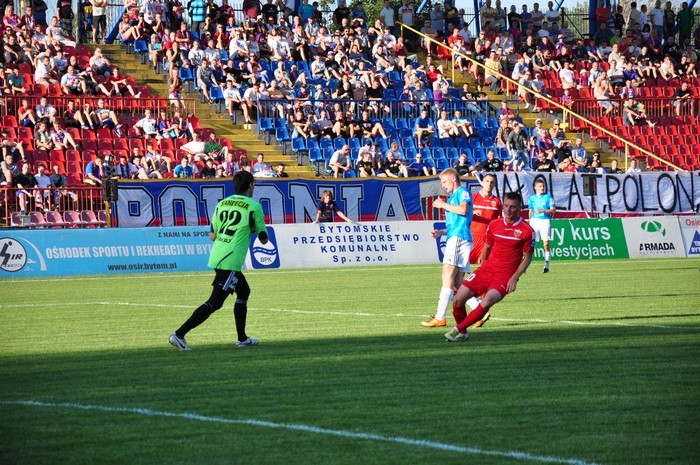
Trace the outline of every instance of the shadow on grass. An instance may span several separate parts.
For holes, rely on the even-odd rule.
[[[192,337],[193,351],[182,353],[165,344],[158,348],[31,355],[0,358],[0,397],[4,400],[30,400],[196,413],[224,418],[253,418],[266,421],[301,423],[320,427],[426,439],[433,438],[437,427],[445,441],[464,444],[463,431],[480,430],[478,436],[469,439],[485,447],[535,451],[553,451],[557,456],[606,457],[617,463],[652,463],[648,450],[699,449],[692,445],[698,433],[699,404],[687,402],[698,385],[697,364],[700,354],[695,332],[676,331],[662,334],[646,328],[580,328],[475,331],[470,342],[453,344],[442,341],[442,332],[423,332],[377,337],[318,338],[305,340],[263,341],[258,348],[236,349],[232,345],[208,344],[203,338]],[[0,409],[13,418],[21,418],[27,407],[2,405]],[[619,436],[613,449],[607,441],[596,440],[603,435]],[[11,437],[10,447],[26,447],[13,442],[19,438]],[[371,457],[357,456],[357,460],[376,462]],[[68,415],[79,418],[84,412],[76,411]],[[41,416],[52,413],[39,412],[27,417]],[[464,409],[468,414],[454,414]]]

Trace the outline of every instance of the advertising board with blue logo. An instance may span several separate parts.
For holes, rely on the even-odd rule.
[[[247,267],[255,269],[333,267],[380,265],[424,264],[439,263],[437,240],[431,237],[433,222],[405,222],[343,223],[282,225],[267,226],[270,239],[264,246],[256,237],[251,242],[250,253],[247,259]]]
[[[173,227],[169,228],[92,229],[6,230],[0,237],[0,278],[185,271],[206,271],[211,245],[208,227]],[[353,223],[281,225],[268,226],[269,241],[263,245],[256,236],[252,238],[246,263],[247,268],[264,269],[439,263],[436,240],[431,237],[433,222],[381,222],[377,223]]]
[[[205,271],[212,244],[209,238],[209,227],[194,227],[148,228],[60,229],[38,230],[7,229],[0,235],[0,278],[190,271]],[[431,231],[444,228],[444,222],[422,221],[268,225],[269,241],[263,245],[255,235],[251,240],[245,266],[249,269],[312,268],[386,265],[439,264],[443,259],[444,237],[432,238]],[[553,220],[552,256],[556,260],[582,260],[606,258],[635,258],[700,257],[700,217],[667,217],[614,218],[603,220]],[[541,260],[542,246],[538,242],[534,257]]]
[[[678,218],[682,235],[684,242],[684,248],[685,252],[688,257],[700,257],[700,216],[684,216]]]
[[[0,234],[0,277],[29,277],[124,273],[141,273],[155,271],[193,271],[206,269],[207,258],[212,246],[208,227],[191,227],[187,228],[148,228],[127,230],[114,228],[91,229],[7,230]]]

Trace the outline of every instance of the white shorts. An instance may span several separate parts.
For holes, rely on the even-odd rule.
[[[470,262],[469,260],[472,247],[472,242],[456,237],[452,237],[446,240],[443,257],[443,264],[455,266],[466,273],[470,273]]]
[[[537,241],[541,240],[547,242],[551,240],[551,219],[545,219],[531,218],[529,223],[535,233],[535,240]]]

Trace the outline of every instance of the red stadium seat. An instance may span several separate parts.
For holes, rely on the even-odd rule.
[[[17,127],[18,137],[22,139],[28,138],[29,139],[33,139],[34,135],[32,131],[29,127],[19,127],[18,129]]]
[[[95,131],[91,129],[82,129],[82,139],[85,140],[97,141],[97,136]]]
[[[71,161],[76,162],[80,162],[82,161],[82,157],[80,151],[76,150],[68,149],[70,150],[66,150],[66,161],[70,162]]]
[[[83,171],[82,164],[82,162],[77,161],[68,161],[66,165],[66,172],[69,173],[74,173],[82,175]]]
[[[139,148],[141,152],[143,152],[145,148],[144,143],[142,139],[132,138],[134,139],[128,139],[128,141],[131,151],[134,147],[138,147]]]
[[[49,152],[44,149],[39,149],[34,151],[33,159],[35,162],[38,161],[43,161],[48,163],[49,159]]]
[[[83,139],[82,138],[80,132],[77,128],[71,127],[67,127],[66,126],[65,131],[70,134],[74,141],[78,142]]]
[[[110,140],[110,142],[113,138],[113,135],[111,129],[107,128],[99,128],[97,131],[97,137],[98,141],[101,140]]]
[[[112,143],[115,150],[124,150],[129,151],[129,145],[126,139],[120,138],[116,138],[118,139],[113,139]]]
[[[174,150],[175,148],[172,139],[168,138],[164,138],[160,140],[160,149],[163,150]]]
[[[65,223],[70,227],[80,227],[85,226],[85,222],[80,219],[80,215],[75,211],[71,210],[66,210],[63,214],[63,218]]]
[[[46,220],[51,226],[61,228],[65,227],[69,224],[64,221],[59,212],[55,211],[46,211],[45,216]]]
[[[58,149],[54,149],[49,152],[49,160],[52,162],[65,162],[66,160],[65,155],[62,150]]]
[[[98,220],[95,214],[92,210],[84,210],[80,212],[80,219],[84,225],[94,227],[105,226],[105,222]]]
[[[16,117],[12,115],[8,115],[4,116],[2,121],[3,127],[8,128],[16,128],[18,127],[18,123]]]

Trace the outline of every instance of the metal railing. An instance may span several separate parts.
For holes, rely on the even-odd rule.
[[[62,214],[67,211],[72,212],[88,211],[97,212],[106,208],[103,198],[103,191],[102,187],[80,186],[61,188],[33,188],[27,189],[3,187],[0,191],[0,211],[5,224],[13,226],[13,214],[16,223],[19,215],[21,223],[14,226],[27,227],[38,227],[29,221],[32,212],[40,212],[55,211]],[[26,200],[26,215],[21,215],[20,197]]]
[[[562,105],[531,89],[520,84],[509,77],[489,69],[488,73],[496,76],[507,83],[530,94],[535,98],[544,100],[553,108],[562,112],[562,122],[566,123],[573,117],[575,117],[592,127],[597,129],[610,138],[615,140],[623,147],[625,156],[625,168],[627,168],[627,164],[630,157],[629,153],[631,149],[637,150],[644,155],[652,158],[679,171],[684,171],[683,169],[656,155],[620,137],[616,134],[601,126],[581,115],[577,114],[567,107]],[[481,69],[486,73],[487,69],[485,65],[475,60],[470,56],[455,51],[445,44],[435,40],[404,24],[399,22],[403,35],[403,29],[407,29],[416,34],[446,50],[451,54],[452,60],[452,78],[454,83],[455,61],[455,56],[460,56]]]
[[[439,118],[440,110],[446,110],[452,113],[456,110],[462,111],[462,117],[466,118],[489,117],[495,117],[496,113],[487,100],[463,100],[453,97],[445,97],[439,104],[434,100],[421,100],[401,101],[397,99],[377,101],[367,100],[340,100],[332,99],[308,100],[315,112],[322,109],[328,111],[336,112],[335,105],[339,104],[339,112],[345,115],[350,114],[354,120],[358,120],[364,110],[368,110],[371,118],[409,119],[418,117],[423,109],[428,110],[430,118]],[[269,118],[282,118],[289,122],[293,108],[293,100],[259,100],[257,104],[259,116]],[[304,104],[299,108],[304,112]]]
[[[153,113],[164,109],[170,117],[179,109],[182,117],[196,116],[195,98],[188,98],[178,99],[184,106],[178,105],[168,97],[154,96],[140,98],[128,97],[109,97],[102,95],[83,95],[79,96],[69,95],[47,96],[47,102],[57,110],[57,116],[62,116],[64,111],[68,108],[68,101],[74,101],[77,109],[86,104],[90,104],[93,111],[97,106],[97,101],[101,99],[105,101],[106,107],[114,111],[119,116],[127,116],[134,117],[142,115],[145,109],[150,109]],[[27,100],[30,109],[34,109],[40,103],[41,95],[1,95],[0,100],[0,116],[16,116],[23,100]],[[154,113],[156,119],[158,115]]]

